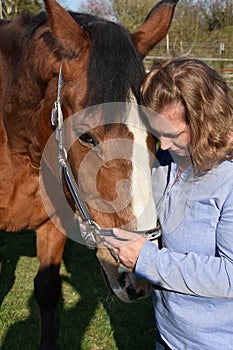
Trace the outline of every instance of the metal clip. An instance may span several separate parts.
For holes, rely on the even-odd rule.
[[[62,129],[63,125],[63,113],[61,107],[61,105],[59,101],[57,101],[57,116],[58,114],[57,123],[57,129],[60,130]]]
[[[59,132],[62,129],[63,125],[63,113],[62,111],[60,102],[58,100],[54,102],[52,109],[51,116],[51,121],[53,127],[54,125]]]
[[[84,240],[88,246],[92,247],[96,247],[97,245],[98,244],[102,242],[103,240],[100,235],[101,230],[99,226],[97,225],[95,221],[89,220],[88,220],[84,222],[85,226],[85,233],[84,231],[80,229],[81,236]]]
[[[57,127],[58,123],[58,103],[59,102],[55,101],[52,108],[51,117],[51,122],[52,126]]]
[[[144,237],[148,240],[151,241],[153,241],[157,239],[161,236],[162,232],[161,228],[160,230],[150,233],[144,233],[143,236]]]

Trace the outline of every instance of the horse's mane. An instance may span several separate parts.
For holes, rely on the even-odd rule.
[[[47,21],[47,16],[45,12],[42,12],[36,16],[32,15],[25,11],[23,11],[20,16],[13,20],[0,20],[0,29],[4,30],[4,36],[0,32],[1,37],[0,46],[1,50],[7,54],[9,58],[14,62],[13,66],[16,66],[19,61],[21,57],[22,52],[22,48],[26,46],[27,43],[37,28]]]

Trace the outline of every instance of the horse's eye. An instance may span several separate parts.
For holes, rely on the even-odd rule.
[[[83,133],[78,135],[78,138],[81,143],[86,146],[92,147],[97,145],[97,141],[95,139],[93,135],[92,136],[89,132],[85,132]]]

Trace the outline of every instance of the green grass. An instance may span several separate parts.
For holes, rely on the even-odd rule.
[[[155,335],[153,309],[151,299],[142,300],[132,304],[125,304],[113,296],[109,296],[108,292],[101,275],[95,252],[88,250],[85,246],[69,241],[66,247],[61,269],[62,281],[62,294],[57,310],[57,337],[60,350],[130,350],[149,350],[155,348]],[[35,249],[35,234],[30,232],[12,233],[0,232],[0,350],[37,350],[39,341],[39,316],[33,293],[33,280],[38,268]]]

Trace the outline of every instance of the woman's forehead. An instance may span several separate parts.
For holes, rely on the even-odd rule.
[[[164,107],[157,113],[149,116],[148,121],[150,125],[151,128],[156,131],[160,134],[168,133],[169,134],[177,133],[178,131],[183,130],[186,125],[186,122],[184,116],[185,110],[182,104],[180,103],[173,103]]]
[[[183,122],[185,119],[185,109],[183,105],[180,101],[175,101],[171,103],[164,106],[160,109],[159,114],[163,116],[163,118],[164,118],[170,121],[178,122],[182,120]]]

